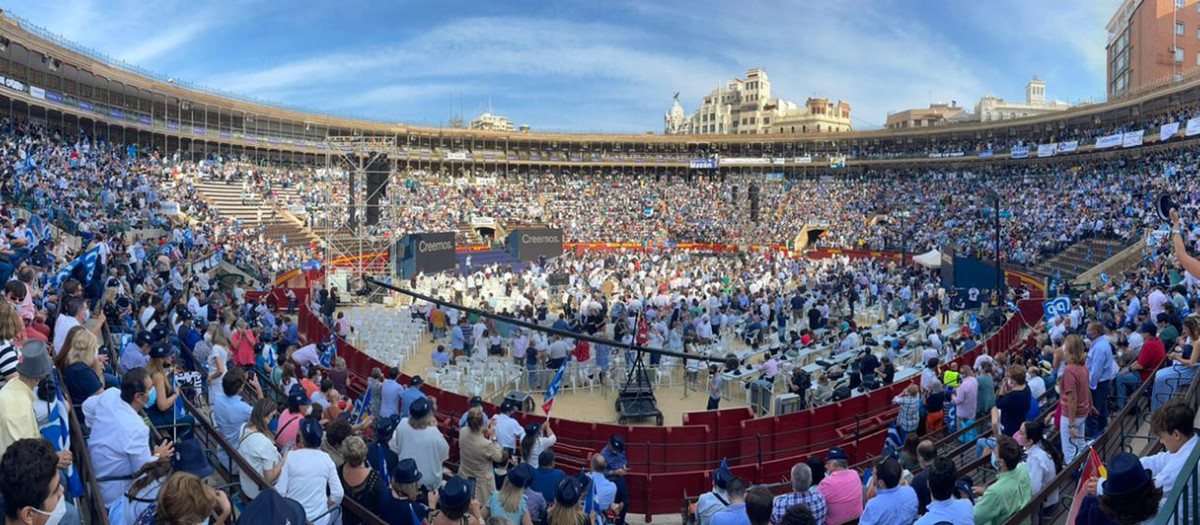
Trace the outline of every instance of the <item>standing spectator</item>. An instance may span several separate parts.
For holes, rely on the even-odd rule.
[[[496,439],[501,447],[508,450],[511,453],[515,453],[518,449],[518,445],[526,436],[525,430],[517,420],[513,417],[516,413],[518,408],[516,403],[506,400],[501,404],[500,413],[494,417],[495,423],[494,427],[496,434]]]
[[[942,523],[948,523],[952,525],[974,525],[974,509],[970,500],[954,498],[955,487],[957,480],[957,469],[952,460],[945,458],[938,458],[929,469],[928,482],[932,500],[929,504],[927,512],[917,521],[915,525],[936,525]]]
[[[708,367],[709,378],[708,387],[708,401],[706,406],[706,410],[718,410],[720,401],[722,396],[721,389],[722,389],[723,379],[718,370],[718,365],[715,363],[710,363]],[[803,406],[803,393],[800,393],[801,399],[801,406]]]
[[[945,398],[944,389],[940,380],[934,379],[930,385],[931,387],[927,392],[924,400],[927,413],[925,430],[927,435],[942,430],[945,424]]]
[[[912,479],[910,484],[917,496],[918,506],[918,513],[924,513],[931,500],[930,488],[928,483],[931,467],[938,457],[937,449],[933,442],[929,440],[923,440],[917,447],[917,455],[920,471]]]
[[[1065,462],[1069,464],[1085,447],[1084,435],[1086,418],[1092,409],[1092,392],[1089,386],[1089,369],[1085,366],[1086,358],[1083,349],[1083,341],[1078,335],[1072,334],[1064,341],[1064,352],[1066,359],[1066,366],[1059,382],[1060,404],[1061,415],[1057,425],[1060,430],[1061,447]]]
[[[222,388],[220,392],[214,392],[212,396],[213,402],[211,409],[212,421],[218,430],[228,443],[236,445],[239,441],[242,429],[250,420],[254,409],[242,397],[242,392],[248,386],[248,394],[255,400],[262,399],[262,393],[257,381],[247,381],[245,369],[237,368],[228,372],[222,380]],[[217,454],[228,469],[233,470],[233,466],[222,448]]]
[[[553,450],[547,449],[539,457],[539,465],[534,471],[532,484],[530,488],[540,493],[545,501],[549,503],[554,501],[555,493],[556,488],[561,480],[566,477],[565,473],[561,469],[557,469],[555,464],[556,460]]]
[[[818,487],[819,492],[824,496],[827,508],[827,523],[839,523],[858,518],[863,512],[862,484],[856,471],[848,469],[848,457],[845,451],[839,447],[831,447],[825,461],[827,475],[820,483]]]
[[[979,381],[975,378],[973,368],[965,364],[960,367],[961,383],[954,391],[953,400],[956,406],[956,413],[958,421],[958,430],[964,429],[973,424],[977,408],[979,388]],[[966,443],[974,440],[976,431],[972,430],[959,437],[960,441]]]
[[[111,480],[99,482],[100,495],[108,506],[117,501],[127,492],[131,485],[132,476],[147,464],[174,455],[174,448],[170,442],[165,440],[151,451],[149,428],[140,414],[146,405],[154,403],[155,390],[146,370],[138,368],[126,373],[122,378],[120,389],[110,389],[98,396],[94,396],[84,401],[83,410],[86,418],[92,428],[106,431],[91,433],[87,443],[94,472],[97,478]]]
[[[1017,431],[1029,412],[1032,401],[1031,395],[1026,384],[1026,371],[1023,365],[1009,365],[1006,371],[1005,380],[1000,390],[993,413],[993,420],[998,420],[1000,424],[999,429],[1002,434],[1010,437]]]
[[[1039,494],[1043,488],[1047,487],[1063,467],[1062,459],[1056,450],[1047,447],[1044,439],[1045,425],[1040,421],[1032,420],[1024,422],[1021,428],[1014,436],[1015,442],[1023,447],[1026,457],[1025,464],[1031,479],[1032,494]],[[1048,513],[1059,500],[1058,491],[1053,491],[1043,503],[1042,508],[1043,515],[1049,517]]]
[[[557,438],[549,424],[549,420],[544,424],[533,422],[529,423],[525,428],[525,434],[520,443],[520,452],[521,462],[527,463],[536,468],[540,453],[557,443]]]
[[[995,404],[995,396],[996,392],[993,371],[993,363],[989,360],[985,360],[976,366],[978,373],[976,377],[978,384],[976,418],[985,417],[989,417]]]
[[[979,525],[1001,525],[1018,513],[1032,498],[1032,485],[1026,467],[1021,461],[1023,450],[1014,440],[1006,435],[1000,435],[992,455],[992,463],[998,472],[996,480],[992,485],[988,486],[976,503],[974,511],[975,523]]]
[[[403,386],[398,383],[398,379],[400,372],[398,368],[393,367],[388,370],[388,377],[383,381],[380,393],[381,402],[378,413],[380,418],[387,418],[399,414],[400,408],[400,399],[403,392]]]
[[[344,462],[338,472],[345,496],[353,500],[373,514],[378,514],[381,495],[385,487],[379,473],[366,463],[367,445],[360,436],[350,436],[343,441],[342,452]],[[353,513],[343,512],[343,525],[358,525],[366,522]]]
[[[897,427],[905,433],[905,435],[916,432],[919,426],[920,410],[920,406],[919,389],[917,385],[913,384],[907,387],[901,394],[893,399],[893,403],[900,406],[896,421]]]
[[[421,398],[413,402],[408,417],[401,420],[389,445],[401,460],[411,458],[416,461],[421,472],[423,486],[431,492],[441,487],[443,463],[449,458],[449,446],[445,438],[437,427],[434,408],[429,400]]]
[[[80,329],[73,337],[64,352],[67,365],[63,374],[68,392],[72,401],[78,403],[92,396],[103,392],[106,378],[103,366],[105,360],[98,354],[99,342],[90,332]]]
[[[336,467],[328,455],[320,449],[324,433],[319,422],[309,419],[305,419],[299,423],[299,438],[296,443],[297,448],[291,452],[274,487],[284,497],[296,500],[304,507],[309,522],[315,525],[324,525],[338,522],[332,518],[331,513],[343,500],[344,492]]]
[[[438,490],[435,505],[436,509],[429,514],[429,525],[484,525],[484,519],[482,515],[480,502],[473,500],[467,481],[459,476],[454,476]],[[430,500],[432,504],[435,498],[431,496]]]
[[[206,361],[208,376],[209,392],[213,392],[220,388],[221,380],[227,370],[230,354],[231,344],[227,335],[218,323],[210,323],[205,340],[210,343],[212,348]]]
[[[892,457],[876,463],[873,484],[875,495],[868,500],[858,522],[863,525],[889,524],[894,525],[909,525],[917,518],[918,503],[916,494],[910,486],[900,486],[902,470],[898,461]]]
[[[410,408],[416,400],[420,399],[428,401],[426,394],[421,391],[421,387],[424,383],[422,377],[417,374],[411,377],[409,386],[402,391],[400,395],[401,409],[400,414],[402,418],[410,416]]]
[[[513,481],[512,476],[506,476],[503,486],[499,491],[491,492],[484,509],[483,516],[506,519],[515,525],[532,525],[532,520],[522,480]]]
[[[729,496],[729,504],[723,509],[715,514],[710,521],[710,525],[750,525],[750,520],[746,510],[745,500],[746,490],[746,485],[744,481],[734,476],[729,482],[727,486],[727,493]]]
[[[30,340],[22,345],[20,359],[16,367],[17,379],[8,381],[0,390],[0,456],[5,449],[17,441],[23,439],[40,437],[39,428],[34,408],[36,400],[34,390],[42,380],[54,372],[45,342]]]
[[[807,464],[801,462],[794,465],[791,471],[791,482],[792,492],[778,496],[774,498],[771,518],[771,524],[780,525],[788,509],[796,505],[803,505],[810,511],[815,521],[819,525],[825,523],[826,513],[826,503],[824,497],[820,492],[812,490],[812,473]]]
[[[1152,409],[1156,410],[1172,399],[1173,395],[1186,389],[1196,375],[1196,365],[1200,355],[1200,317],[1193,315],[1184,320],[1182,333],[1186,341],[1178,345],[1177,349],[1167,356],[1168,365],[1156,372],[1152,394],[1151,403]]]
[[[1094,412],[1087,420],[1087,435],[1092,436],[1097,435],[1107,427],[1108,417],[1108,402],[1112,387],[1112,383],[1116,376],[1118,369],[1114,356],[1112,345],[1104,335],[1103,325],[1094,321],[1088,325],[1087,331],[1091,342],[1086,361],[1089,374],[1089,385],[1092,392],[1092,399]]]
[[[235,329],[231,337],[230,343],[232,346],[234,365],[241,367],[252,367],[254,364],[254,348],[259,342],[258,338],[253,331],[250,330],[245,320],[239,319],[235,324]]]
[[[284,462],[289,454],[285,451],[281,456],[274,442],[274,435],[270,428],[270,422],[278,416],[277,404],[269,398],[260,398],[255,403],[248,422],[239,430],[239,439],[235,442],[239,453],[250,465],[270,486],[274,486],[282,470]],[[241,475],[240,482],[246,500],[253,500],[259,493],[259,487],[247,475]]]
[[[429,512],[428,506],[420,501],[419,482],[421,475],[414,460],[406,459],[398,462],[390,480],[390,486],[383,494],[379,503],[379,515],[386,523],[394,525],[422,525],[425,521]]]
[[[458,474],[468,479],[476,479],[474,499],[480,502],[488,502],[496,486],[493,467],[493,463],[501,461],[503,455],[501,446],[497,443],[495,423],[484,424],[482,407],[472,407],[466,414],[466,428],[460,431],[458,443],[460,465]]]

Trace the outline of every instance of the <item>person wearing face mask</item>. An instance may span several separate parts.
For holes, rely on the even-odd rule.
[[[149,429],[140,414],[146,406],[155,404],[157,391],[145,369],[137,368],[124,375],[119,389],[109,389],[100,395],[89,398],[82,404],[85,417],[94,429],[106,429],[102,432],[93,432],[87,443],[94,473],[99,480],[100,495],[107,505],[117,501],[130,489],[133,475],[147,464],[173,455],[175,449],[168,439],[151,451]]]
[[[1025,463],[1030,477],[1033,494],[1037,494],[1053,480],[1063,466],[1062,458],[1058,451],[1046,444],[1044,435],[1046,426],[1039,420],[1031,420],[1023,423],[1019,431],[1013,435],[1014,439],[1025,451],[1026,458]],[[1059,502],[1059,493],[1055,490],[1043,503],[1042,516],[1051,516],[1047,513]]]
[[[286,451],[295,446],[300,421],[305,418],[309,411],[311,400],[301,385],[295,383],[288,392],[287,409],[279,415],[275,433],[275,442],[282,449]]]
[[[982,494],[976,503],[974,511],[975,523],[979,525],[999,525],[1006,522],[1020,511],[1032,498],[1032,485],[1026,466],[1021,460],[1023,451],[1013,438],[1001,434],[997,439],[997,445],[992,452],[992,464],[998,473],[995,482],[985,489],[976,486],[975,491]]]
[[[64,500],[64,487],[60,482],[60,473],[58,469],[58,459],[50,443],[42,439],[20,439],[6,449],[0,462],[0,495],[5,503],[4,524],[9,525],[27,524],[32,525],[64,525],[81,523],[77,510]]]

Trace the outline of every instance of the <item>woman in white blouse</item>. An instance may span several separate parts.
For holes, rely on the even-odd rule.
[[[282,496],[296,500],[303,506],[310,522],[314,525],[324,525],[341,522],[331,519],[342,502],[344,491],[336,467],[328,454],[320,449],[324,432],[318,421],[307,419],[300,421],[299,437],[297,441],[297,449],[291,452],[289,460],[284,462],[284,466],[275,487]]]
[[[1048,486],[1062,468],[1062,457],[1057,451],[1047,447],[1044,439],[1045,425],[1039,420],[1031,420],[1023,423],[1018,432],[1014,434],[1014,438],[1026,451],[1026,464],[1032,485],[1032,494],[1035,496]],[[1058,491],[1053,491],[1043,503],[1043,512],[1053,508],[1059,501]],[[1034,519],[1035,525],[1039,521]]]

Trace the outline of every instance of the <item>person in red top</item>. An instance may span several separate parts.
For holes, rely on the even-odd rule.
[[[1123,407],[1130,394],[1141,384],[1152,376],[1165,359],[1166,355],[1164,344],[1157,336],[1157,325],[1147,322],[1140,326],[1139,331],[1144,338],[1144,342],[1136,360],[1130,364],[1118,374],[1116,387],[1117,402],[1119,407]]]
[[[235,330],[231,339],[234,365],[244,367],[253,367],[255,363],[254,348],[258,341],[256,334],[248,328],[247,323],[243,320],[238,320],[235,326]]]

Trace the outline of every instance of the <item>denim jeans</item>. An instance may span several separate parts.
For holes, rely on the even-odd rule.
[[[1128,399],[1131,395],[1138,387],[1142,383],[1141,376],[1136,372],[1127,372],[1118,375],[1116,379],[1116,400],[1118,408],[1124,407]]]
[[[1107,380],[1098,382],[1096,388],[1092,390],[1092,405],[1097,413],[1089,416],[1086,423],[1087,436],[1094,437],[1104,431],[1107,426],[1108,420],[1108,399],[1110,395],[1113,381]]]

